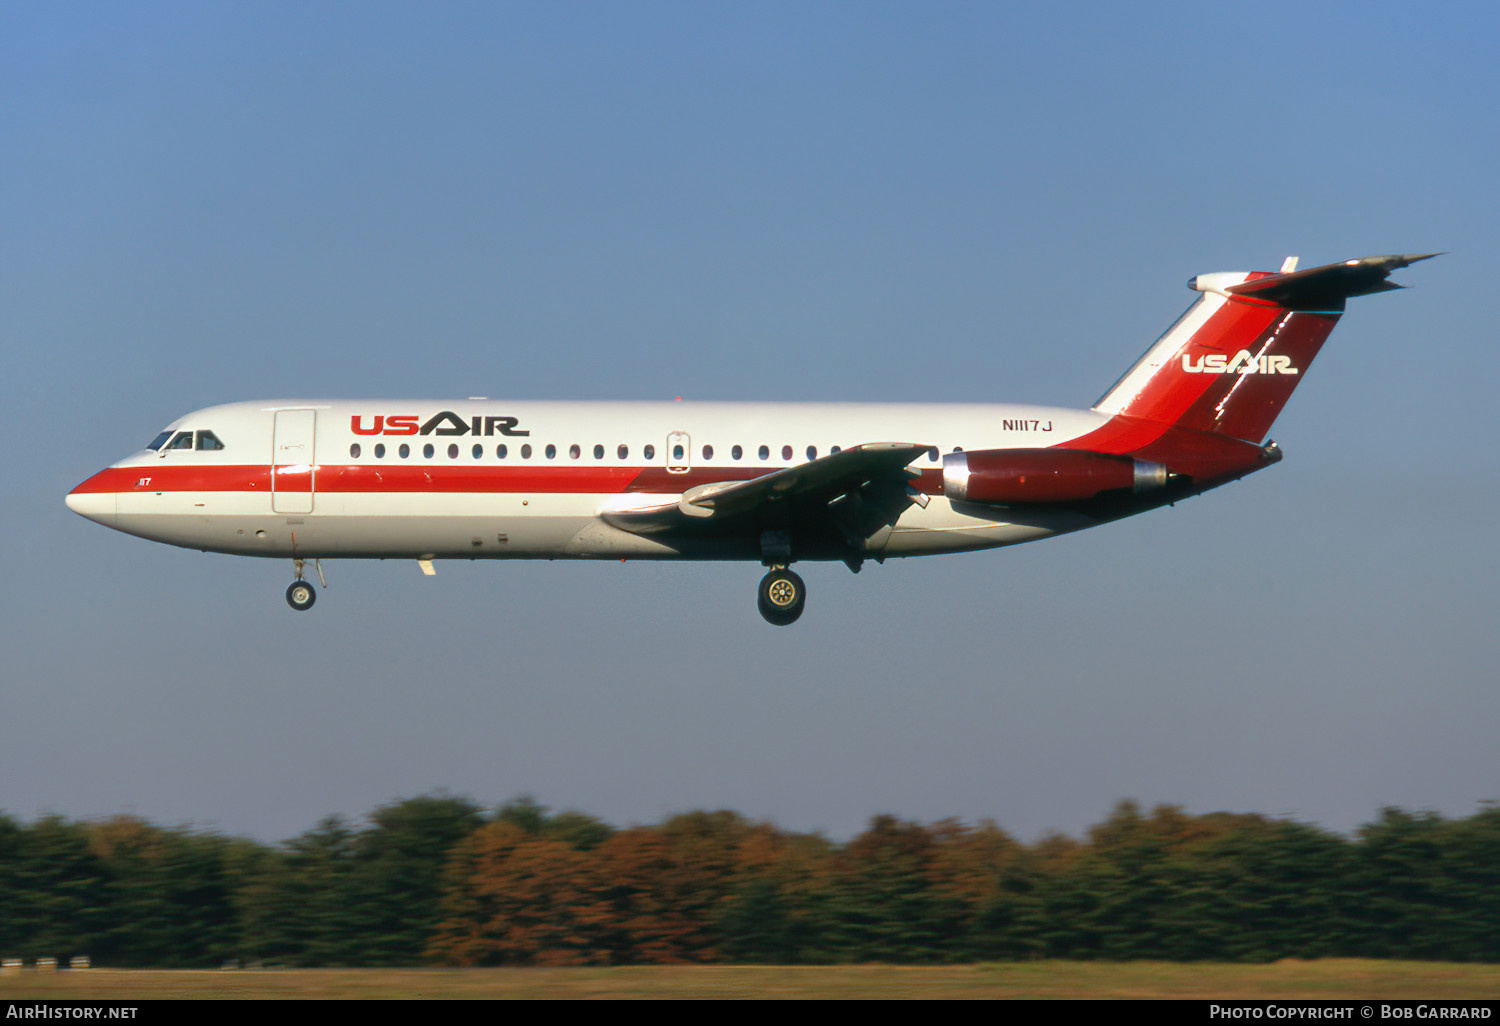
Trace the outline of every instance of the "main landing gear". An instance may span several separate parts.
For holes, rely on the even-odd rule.
[[[311,584],[303,579],[305,561],[298,557],[294,562],[296,579],[286,590],[286,600],[291,608],[300,612],[310,609],[316,601],[317,593]],[[326,588],[326,581],[319,561],[313,560],[322,586]]]
[[[789,625],[797,620],[803,612],[806,595],[806,588],[802,577],[785,567],[775,567],[760,582],[758,593],[758,608],[765,621],[778,626]]]

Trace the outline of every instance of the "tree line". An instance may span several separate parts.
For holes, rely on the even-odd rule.
[[[579,812],[553,812],[526,798],[487,812],[467,799],[433,794],[384,805],[359,826],[333,816],[297,838],[273,845],[121,817],[92,823],[47,816],[27,825],[0,814],[0,958],[89,956],[96,966],[196,967],[234,960],[291,966],[572,965],[719,962],[790,963],[928,963],[1045,958],[1257,961],[1334,956],[1500,962],[1500,808],[1487,807],[1462,820],[1389,808],[1350,838],[1306,824],[1246,814],[1191,815],[1167,805],[1149,811],[1124,801],[1080,840],[1058,835],[1023,844],[991,822],[923,824],[880,815],[848,843],[786,830],[727,811],[685,813],[651,826],[614,827]]]

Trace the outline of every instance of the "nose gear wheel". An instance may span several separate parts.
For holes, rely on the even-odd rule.
[[[286,592],[286,599],[288,603],[294,610],[303,611],[311,608],[316,600],[316,591],[309,581],[296,580],[288,588]]]

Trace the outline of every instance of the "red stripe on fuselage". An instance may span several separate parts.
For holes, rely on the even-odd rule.
[[[701,467],[677,474],[660,467],[528,466],[471,466],[392,464],[318,465],[315,471],[317,493],[521,493],[616,494],[630,492],[678,493],[702,483],[752,479],[781,468],[753,467]],[[112,468],[99,472],[72,490],[76,493],[174,492],[271,492],[271,467],[255,465],[179,465]],[[276,491],[308,491],[309,475],[278,469]]]
[[[319,467],[317,489],[321,493],[503,493],[526,492],[564,493],[615,493],[626,491],[639,468],[620,467],[518,467],[410,465],[344,465]]]
[[[73,493],[187,492],[254,491],[270,493],[271,489],[271,467],[262,465],[184,465],[109,468],[94,475],[73,489]]]
[[[470,494],[605,494],[640,493],[677,494],[698,485],[733,480],[749,480],[782,468],[772,467],[696,467],[685,473],[672,473],[661,467],[407,465],[399,464],[319,465],[315,471],[317,493],[327,494],[463,493]],[[1115,417],[1098,429],[1056,447],[1128,455],[1165,464],[1174,471],[1207,481],[1260,465],[1258,445],[1127,417]],[[73,488],[73,493],[271,492],[271,467],[262,465],[179,465],[108,468]],[[913,488],[931,496],[944,493],[943,471],[927,466],[910,483]],[[277,492],[307,491],[309,474],[278,471]]]

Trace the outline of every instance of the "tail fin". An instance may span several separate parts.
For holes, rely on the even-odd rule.
[[[1440,254],[1372,256],[1295,272],[1290,258],[1283,272],[1233,272],[1196,276],[1187,285],[1203,294],[1093,408],[1097,412],[1145,420],[1260,443],[1342,314],[1348,297],[1402,288],[1386,280],[1391,271]]]

